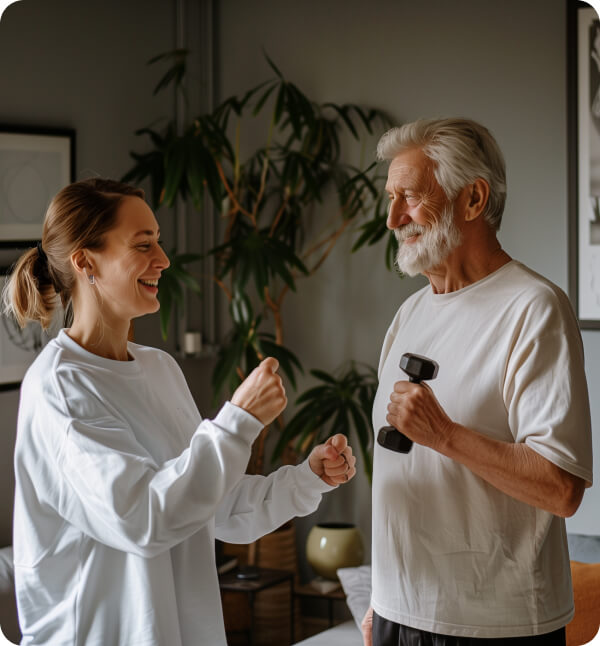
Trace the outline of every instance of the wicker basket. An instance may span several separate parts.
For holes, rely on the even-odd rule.
[[[254,608],[254,641],[257,646],[271,646],[275,644],[288,644],[290,636],[290,587],[288,583],[284,583],[262,591],[256,597]],[[298,569],[295,526],[293,522],[288,522],[276,531],[266,535],[256,542],[256,553],[254,563],[260,567],[290,571],[295,573],[295,583],[297,583]],[[295,614],[294,621],[296,629],[300,624],[299,604],[296,603],[294,609]]]

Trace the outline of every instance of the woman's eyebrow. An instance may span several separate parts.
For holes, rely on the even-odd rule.
[[[152,230],[143,230],[136,233],[133,237],[146,236],[153,236],[156,234],[157,237],[160,236],[160,230],[159,228],[156,232]]]

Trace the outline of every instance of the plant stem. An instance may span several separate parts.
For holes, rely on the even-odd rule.
[[[228,301],[232,301],[232,294],[231,292],[226,286],[218,277],[214,276],[213,275],[213,279],[217,285],[221,288],[226,295]]]
[[[271,310],[273,314],[276,333],[276,337],[275,341],[277,345],[283,345],[283,324],[282,320],[280,303],[274,302],[271,297],[267,286],[264,290],[265,297],[265,301],[267,305]]]
[[[278,211],[274,219],[269,232],[269,237],[272,237],[281,218],[289,201],[289,193],[285,198]]]
[[[268,132],[266,144],[264,151],[263,168],[262,166],[260,186],[253,210],[253,215],[256,219],[258,212],[259,206],[262,200],[266,186],[266,178],[270,160],[269,155],[270,148],[275,122],[275,116],[273,112]]]
[[[215,164],[220,178],[223,184],[228,195],[232,202],[232,206],[230,212],[233,213],[240,212],[248,217],[252,220],[252,214],[246,210],[240,205],[225,176],[223,168],[219,160],[215,159]]]

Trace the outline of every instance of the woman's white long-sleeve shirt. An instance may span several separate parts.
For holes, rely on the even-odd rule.
[[[15,457],[16,488],[14,522],[15,583],[23,641],[25,645],[74,646],[226,646],[214,552],[214,537],[231,542],[250,542],[296,515],[305,515],[317,509],[322,493],[331,489],[313,473],[307,463],[294,467],[284,467],[267,477],[244,475],[252,443],[262,427],[259,420],[228,402],[213,421],[202,420],[178,365],[169,355],[157,349],[129,344],[130,362],[120,362],[99,357],[81,348],[63,330],[42,352],[27,373],[22,386]]]

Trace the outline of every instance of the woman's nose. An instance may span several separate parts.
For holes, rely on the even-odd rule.
[[[155,264],[162,270],[167,269],[170,265],[170,260],[161,245],[157,245],[157,253],[155,259]]]

